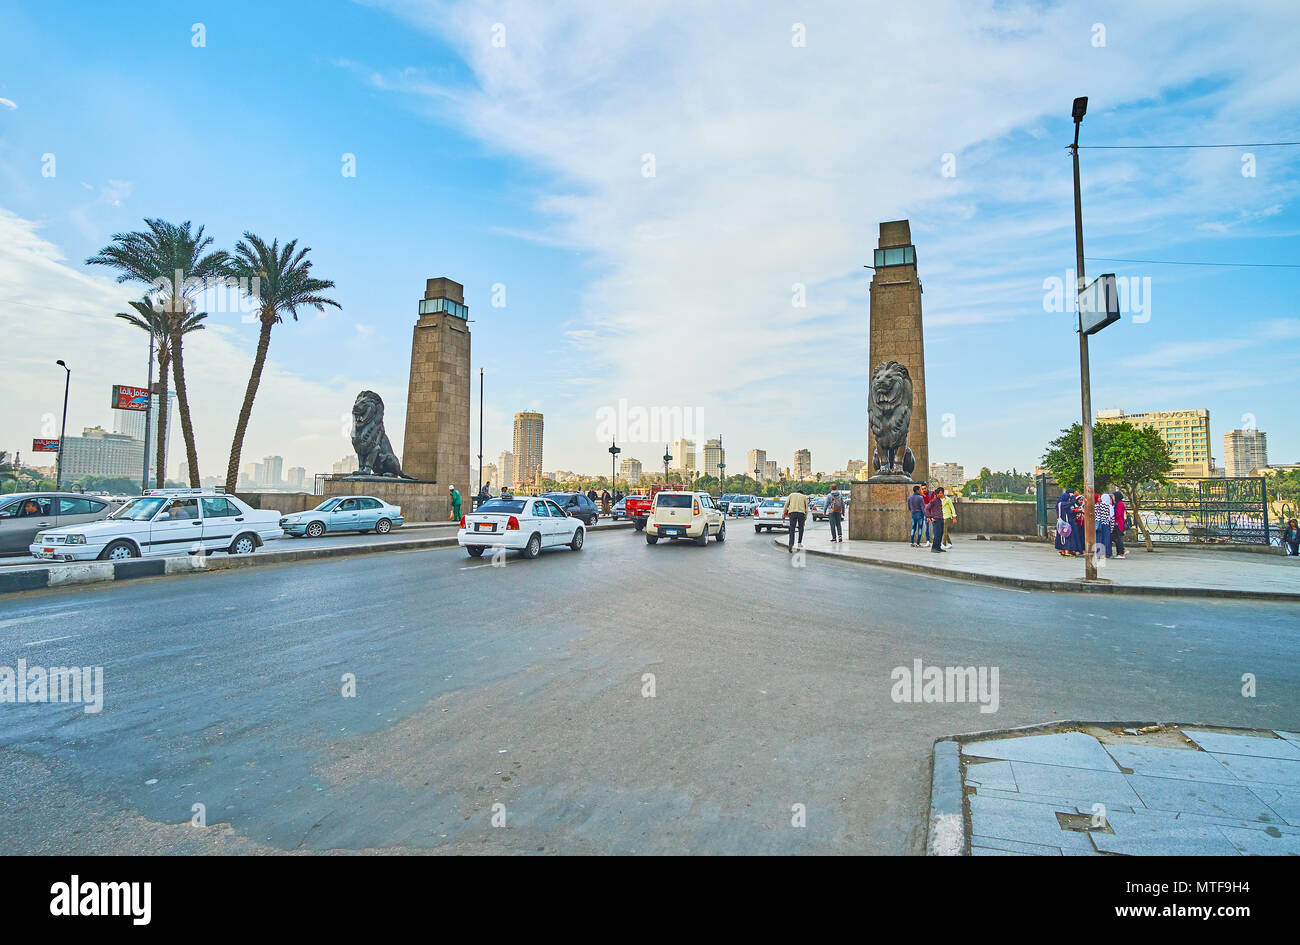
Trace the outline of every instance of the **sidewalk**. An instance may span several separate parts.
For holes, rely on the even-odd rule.
[[[936,742],[928,852],[932,855],[1300,855],[1300,734],[1283,731],[1224,729],[1202,726],[1066,723],[1005,732],[977,734]]]
[[[805,539],[805,553],[968,580],[1034,590],[1103,592],[1284,600],[1300,601],[1300,559],[1270,555],[1240,554],[1202,550],[1161,549],[1147,553],[1140,544],[1130,547],[1126,559],[1098,559],[1099,583],[1085,585],[1082,580],[1084,565],[1082,557],[1060,557],[1049,542],[987,541],[957,534],[947,552],[939,554],[901,542],[853,541],[832,544],[824,533],[810,532]],[[773,542],[784,548],[787,540],[783,537]]]

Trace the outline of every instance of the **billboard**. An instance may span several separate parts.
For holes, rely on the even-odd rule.
[[[1115,274],[1103,274],[1089,284],[1079,292],[1079,301],[1080,325],[1085,335],[1094,334],[1120,318],[1116,280]]]
[[[111,406],[115,409],[144,411],[149,407],[149,395],[147,389],[126,385],[113,385]]]
[[[32,450],[38,452],[58,452],[59,446],[59,438],[35,438],[33,442]]]

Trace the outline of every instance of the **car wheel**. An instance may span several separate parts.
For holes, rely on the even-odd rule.
[[[139,557],[139,551],[128,541],[121,540],[110,543],[98,557],[102,560],[124,560]]]
[[[534,533],[530,538],[525,550],[525,556],[533,560],[540,554],[541,546],[540,534]]]
[[[392,528],[391,522],[387,519],[380,519],[376,524],[374,530],[378,534],[388,534]]]
[[[720,543],[725,541],[725,535],[726,527],[724,522],[716,535],[716,541]]]
[[[590,526],[596,525],[598,520],[598,516],[592,514],[589,518],[586,524]]]
[[[709,534],[708,526],[705,525],[702,533],[699,538],[695,539],[695,543],[699,546],[703,546],[707,545]]]
[[[482,556],[485,550],[484,546],[466,546],[466,550],[471,557],[477,558]]]
[[[257,544],[255,539],[252,535],[245,533],[236,537],[228,549],[228,553],[242,555],[251,554],[256,550]]]
[[[649,545],[653,545],[657,543],[659,537],[647,533],[645,536],[646,543]]]
[[[321,538],[325,531],[324,524],[318,521],[314,521],[309,523],[305,530],[306,536],[312,538]]]
[[[584,529],[580,527],[575,530],[570,546],[571,550],[575,551],[579,551],[582,549],[584,541]]]
[[[756,534],[758,534],[762,532],[762,526],[759,525],[755,525],[754,528]]]
[[[644,527],[644,522],[634,521],[634,531],[641,531]]]

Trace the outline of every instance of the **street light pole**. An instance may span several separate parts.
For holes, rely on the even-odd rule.
[[[665,472],[664,481],[665,487],[668,483],[669,465],[673,457],[670,455],[668,446],[666,444],[665,448],[665,452],[662,458],[664,463],[664,470]]]
[[[1078,145],[1081,122],[1086,113],[1087,96],[1074,99],[1072,111],[1074,126],[1074,139],[1070,149],[1072,155],[1073,171],[1077,284],[1076,289],[1076,307],[1080,348],[1080,361],[1083,459],[1084,465],[1084,497],[1085,581],[1093,581],[1098,577],[1095,559],[1096,529],[1094,508],[1095,502],[1095,486],[1088,336],[1083,330],[1080,294],[1085,289],[1084,257],[1081,206],[1081,194]]]
[[[478,455],[480,476],[478,492],[481,496],[483,484],[483,403],[484,381],[484,370],[480,368],[480,438]]]
[[[55,363],[65,369],[65,391],[62,420],[56,463],[56,491],[61,491],[62,460],[64,455],[66,434],[66,422],[68,398],[70,383],[70,369],[63,360],[59,359]]]
[[[155,334],[151,329],[149,341],[149,355],[147,367],[146,408],[144,422],[144,450],[142,480],[142,493],[149,490],[148,478],[150,451],[150,427],[152,416],[153,388],[153,369],[155,353]]]

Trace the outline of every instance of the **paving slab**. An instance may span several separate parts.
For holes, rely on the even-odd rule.
[[[1220,825],[1219,830],[1241,855],[1264,856],[1279,855],[1300,856],[1300,835],[1292,834],[1285,834],[1267,829],[1247,829]]]
[[[1268,757],[1222,754],[1214,755],[1224,768],[1236,777],[1240,781],[1300,787],[1300,760],[1290,760]]]
[[[982,740],[964,743],[961,750],[964,756],[1059,765],[1103,771],[1118,772],[1118,767],[1096,739],[1082,732],[1066,732],[1040,735]]]
[[[1258,797],[1274,811],[1289,825],[1300,829],[1300,792],[1280,788],[1274,785],[1264,784],[1251,784],[1249,786],[1254,794]]]
[[[1056,765],[1013,762],[1012,766],[1015,779],[1021,790],[1027,793],[1062,796],[1073,800],[1087,810],[1098,803],[1111,807],[1139,805],[1143,802],[1119,770],[1105,771]]]
[[[1230,754],[1300,760],[1300,747],[1286,739],[1273,737],[1269,734],[1262,736],[1251,736],[1199,730],[1195,729],[1186,729],[1185,734],[1208,752],[1219,754]]]
[[[1121,768],[1130,773],[1155,777],[1180,778],[1193,781],[1214,781],[1234,784],[1238,779],[1210,753],[1191,749],[1175,749],[1145,745],[1106,744],[1105,749]]]
[[[1214,814],[1251,821],[1269,822],[1281,818],[1244,784],[1226,784],[1211,782],[1195,782],[1179,779],[1130,775],[1127,779],[1146,807],[1169,811],[1188,811],[1193,813]]]
[[[1137,814],[1115,812],[1107,817],[1114,833],[1095,832],[1090,836],[1100,852],[1139,856],[1175,856],[1198,855],[1222,856],[1239,855],[1239,851],[1224,835],[1219,825],[1200,822],[1185,821],[1173,818],[1144,817]]]

